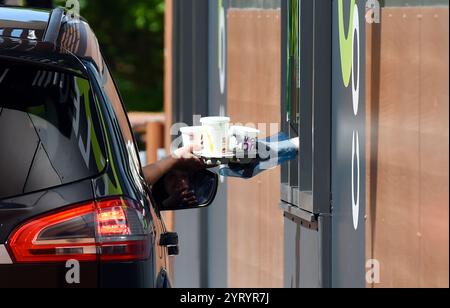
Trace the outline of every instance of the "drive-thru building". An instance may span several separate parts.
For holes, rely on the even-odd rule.
[[[224,179],[216,203],[205,211],[175,214],[174,227],[183,237],[180,256],[175,261],[175,286],[229,287],[359,287],[448,286],[448,75],[448,1],[288,0],[245,1],[233,0],[168,0],[166,28],[166,110],[172,123],[193,124],[192,115],[229,115],[234,121],[242,123],[267,123],[266,136],[282,131],[293,137],[300,136],[299,159],[248,182]]]

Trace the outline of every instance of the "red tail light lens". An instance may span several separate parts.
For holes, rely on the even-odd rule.
[[[59,212],[46,215],[32,220],[24,224],[13,233],[7,245],[16,263],[64,262],[70,259],[81,261],[94,261],[98,260],[113,261],[127,261],[148,259],[151,246],[143,210],[134,201],[123,198],[115,198],[71,207]]]
[[[124,236],[131,235],[126,216],[125,211],[122,207],[117,206],[113,206],[109,208],[102,208],[98,209],[97,213],[98,229],[98,234],[102,236]]]

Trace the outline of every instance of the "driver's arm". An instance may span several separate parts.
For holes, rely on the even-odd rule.
[[[194,147],[185,147],[177,150],[170,156],[154,164],[149,165],[143,168],[145,179],[149,185],[153,185],[159,181],[164,175],[170,171],[175,168],[186,169],[196,168],[200,168],[204,167],[200,159],[193,155]]]
[[[153,185],[161,179],[164,175],[175,167],[177,163],[177,158],[172,156],[167,157],[153,164],[147,166],[143,168],[145,179],[149,185]]]

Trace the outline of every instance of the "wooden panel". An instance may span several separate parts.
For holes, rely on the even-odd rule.
[[[229,287],[283,287],[283,232],[283,216],[278,206],[280,198],[279,188],[280,184],[280,171],[278,169],[264,174],[251,181],[229,180],[228,203],[228,242]],[[280,10],[230,10],[228,16],[228,108],[229,114],[235,123],[280,123],[280,95],[281,65]]]
[[[378,63],[374,58],[374,43],[375,29],[379,30],[379,26],[378,29],[371,25],[367,25],[366,30],[366,49],[367,53],[366,58],[366,125],[368,129],[366,131],[366,182],[367,186],[366,193],[366,211],[367,215],[366,226],[366,256],[367,260],[374,258],[373,244],[372,219],[377,215],[372,215],[371,199],[372,195],[371,178],[372,174],[376,174],[376,171],[372,173],[372,166],[376,166],[374,163],[377,159],[371,154],[373,150],[372,146],[378,144],[372,140],[376,135],[377,131],[372,128],[377,126],[375,125],[377,117],[377,110],[373,111],[373,106],[372,101],[378,102],[378,98],[373,96],[378,93],[379,75],[376,68]],[[373,287],[373,284],[368,284],[367,287]],[[375,147],[373,152],[377,152]],[[379,54],[376,51],[375,49],[375,54]]]
[[[371,207],[374,257],[381,262],[382,274],[380,287],[413,287],[417,282],[419,277],[417,271],[411,270],[419,267],[419,237],[417,236],[419,219],[419,122],[420,100],[420,42],[417,37],[408,33],[419,33],[420,25],[418,18],[403,18],[403,11],[399,9],[385,9],[382,14],[381,35],[382,40],[381,44],[380,85],[379,102],[372,101],[372,105],[378,103],[378,132],[375,132],[377,151],[375,155],[377,160],[376,170],[372,170],[371,179],[376,185],[376,192],[372,191]],[[419,12],[415,9],[410,9],[409,14],[415,15]]]
[[[369,27],[368,44],[368,133],[368,216],[368,258],[375,258],[381,262],[381,283],[376,287],[448,287],[448,154],[448,8],[383,8],[381,26]]]
[[[420,161],[421,165],[420,182],[421,247],[420,254],[420,287],[449,287],[449,22],[448,9],[430,9],[423,9],[422,16],[421,45],[421,84],[420,89],[421,93],[420,126]]]

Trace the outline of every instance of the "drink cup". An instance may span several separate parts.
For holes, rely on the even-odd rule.
[[[182,133],[183,145],[185,147],[192,147],[194,148],[196,152],[200,152],[201,153],[203,149],[203,138],[204,136],[203,131],[204,131],[203,127],[199,126],[194,126],[192,127],[184,127],[180,129],[181,135]]]
[[[256,155],[257,151],[257,147],[258,139],[260,132],[259,130],[253,128],[241,126],[234,126],[230,128],[230,150],[234,151],[238,154],[243,153],[251,155]]]
[[[203,154],[208,157],[220,158],[228,154],[229,140],[229,136],[230,118],[226,117],[208,117],[200,119],[200,121],[204,130],[204,147]]]

